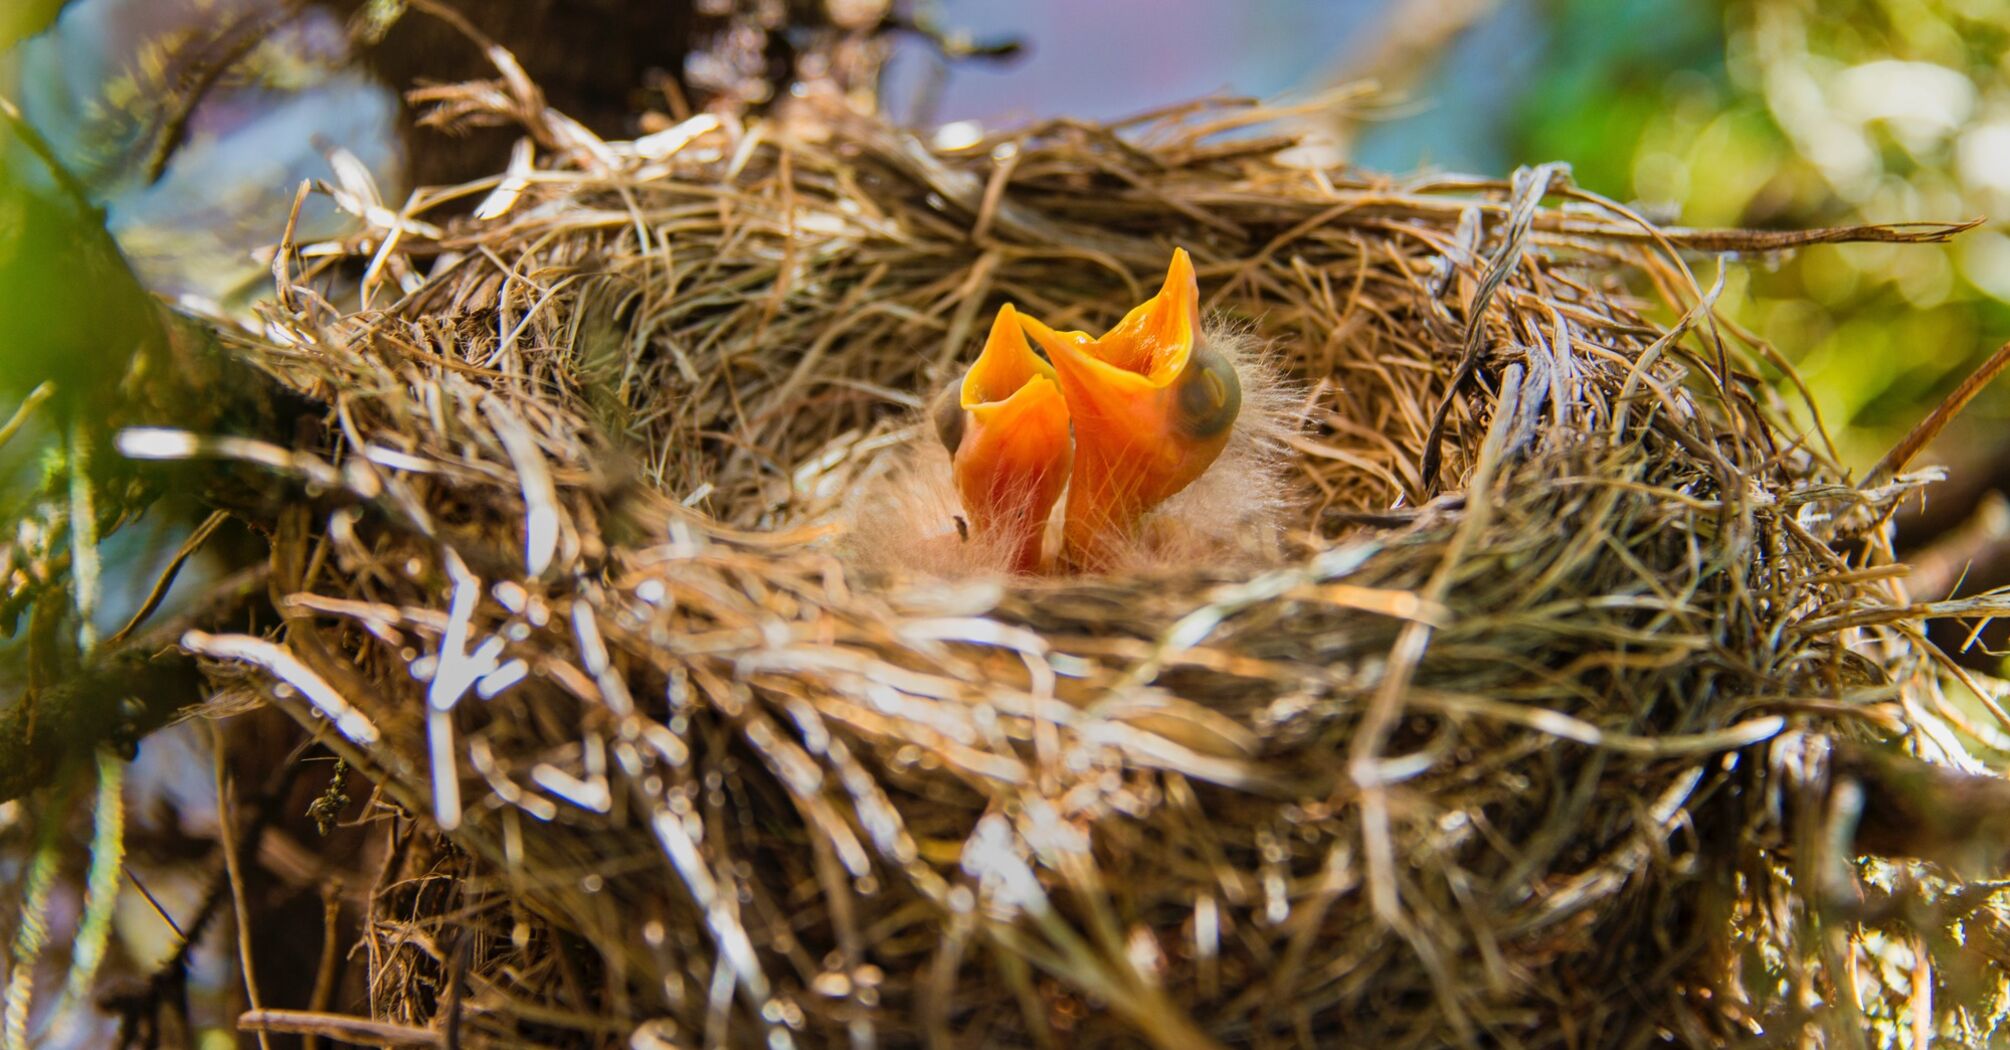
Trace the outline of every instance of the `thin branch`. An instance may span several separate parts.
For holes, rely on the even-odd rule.
[[[2006,342],[1988,358],[1866,473],[1859,487],[1868,488],[1881,483],[1902,470],[1921,451],[1984,389],[2010,364],[2010,342]]]

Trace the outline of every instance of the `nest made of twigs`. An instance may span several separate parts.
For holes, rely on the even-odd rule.
[[[127,451],[249,459],[298,479],[310,497],[273,516],[272,585],[286,622],[272,637],[190,635],[217,682],[270,695],[454,846],[451,892],[415,893],[388,872],[369,931],[373,1016],[422,1027],[453,1010],[463,1045],[1634,1045],[1853,1032],[1947,1001],[1924,945],[2003,929],[1995,904],[1906,928],[1818,924],[1823,851],[1820,761],[1833,741],[1918,735],[1955,754],[1964,725],[1890,572],[1884,516],[1917,479],[1860,488],[1772,397],[1775,354],[1719,317],[1690,269],[1710,250],[1783,248],[1824,238],[1935,236],[1874,229],[1785,236],[1659,230],[1546,166],[1502,182],[1296,167],[1249,107],[1202,106],[1123,129],[1061,122],[945,153],[862,117],[745,125],[704,116],[638,143],[603,142],[502,86],[468,89],[456,106],[525,121],[528,146],[506,175],[371,211],[365,186],[343,190],[372,228],[337,245],[282,245],[280,301],[238,351],[328,409],[322,434],[294,448],[128,434]],[[933,578],[845,560],[846,466],[924,438],[916,409],[970,354],[1003,299],[1069,327],[1105,325],[1148,292],[1174,243],[1194,251],[1207,308],[1253,330],[1300,396],[1302,427],[1285,438],[1294,517],[1273,560],[1069,579]]]

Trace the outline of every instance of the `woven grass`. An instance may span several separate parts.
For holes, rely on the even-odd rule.
[[[438,92],[455,117],[522,121],[531,144],[509,174],[373,211],[366,186],[336,188],[372,228],[346,243],[281,247],[279,303],[233,349],[328,409],[325,430],[291,448],[155,430],[124,435],[129,454],[257,461],[295,482],[302,497],[271,521],[272,635],[189,635],[219,689],[265,695],[360,768],[423,829],[381,874],[365,945],[373,1021],[438,1031],[451,1017],[462,1045],[723,1046],[1594,1046],[1878,1041],[1918,1027],[1987,1033],[2001,990],[1976,964],[2010,933],[1994,898],[1865,911],[1862,885],[1930,903],[1952,886],[1938,867],[1858,859],[1827,758],[1843,747],[1892,741],[1951,765],[1996,735],[1917,631],[1920,618],[1994,608],[1908,605],[1883,522],[1922,476],[1859,485],[1772,395],[1777,355],[1711,312],[1718,253],[1849,238],[1936,239],[1947,227],[1755,234],[1660,230],[1545,167],[1502,181],[1293,167],[1259,109],[1220,103],[1114,128],[1061,121],[945,154],[873,120],[826,114],[747,126],[703,117],[637,143],[600,142],[507,82]],[[1288,513],[1279,553],[1077,578],[939,577],[847,559],[858,490],[884,456],[938,454],[918,409],[970,357],[1001,300],[1065,327],[1104,327],[1149,293],[1175,244],[1195,253],[1205,308],[1252,333],[1292,388],[1302,426],[1281,436]]]

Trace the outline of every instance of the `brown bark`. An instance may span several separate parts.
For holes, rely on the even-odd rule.
[[[603,136],[630,136],[634,117],[645,109],[645,93],[652,69],[679,78],[699,23],[691,0],[440,0],[440,6],[455,9],[483,34],[510,50],[552,105]],[[494,78],[497,71],[477,42],[448,20],[417,9],[406,11],[379,40],[363,44],[360,58],[392,87],[402,92],[420,84]],[[409,108],[400,122],[413,183],[421,185],[455,183],[501,170],[519,130],[475,129],[455,135],[420,127]],[[327,7],[351,19],[365,6],[365,0],[327,0]]]

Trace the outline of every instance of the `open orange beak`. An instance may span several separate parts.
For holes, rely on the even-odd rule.
[[[1230,360],[1200,341],[1197,278],[1188,252],[1176,249],[1164,285],[1156,296],[1131,311],[1115,328],[1097,340],[1081,332],[1057,332],[1029,316],[1019,321],[1051,359],[1073,425],[1075,448],[1072,486],[1069,491],[1064,538],[1069,558],[1080,568],[1106,568],[1117,547],[1135,538],[1139,517],[1204,474],[1226,445],[1241,404],[1240,380]]]
[[[1034,354],[1012,304],[1000,308],[983,350],[964,377],[954,400],[945,398],[936,410],[937,431],[950,451],[955,481],[974,536],[983,542],[1001,544],[1010,554],[1014,572],[1039,571],[1047,518],[1070,476],[1069,414],[1051,366]]]

